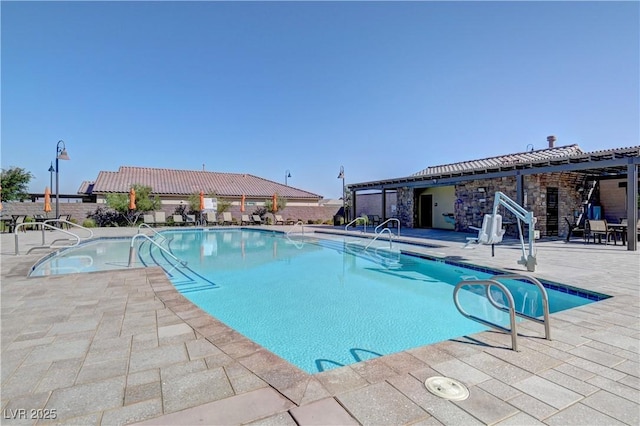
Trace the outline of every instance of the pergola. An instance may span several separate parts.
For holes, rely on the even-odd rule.
[[[507,163],[488,167],[431,174],[413,175],[405,177],[351,184],[346,185],[353,194],[353,211],[356,211],[356,192],[366,190],[382,190],[382,211],[386,212],[386,191],[416,187],[423,188],[454,185],[466,181],[507,177],[516,177],[517,200],[521,205],[524,197],[523,182],[524,176],[538,174],[568,172],[580,172],[596,178],[621,178],[626,176],[627,184],[627,196],[626,205],[628,224],[635,224],[638,220],[638,168],[640,164],[640,147],[621,148],[535,161]],[[636,226],[629,226],[627,230],[627,249],[631,251],[637,251],[638,247],[637,241],[638,231]]]

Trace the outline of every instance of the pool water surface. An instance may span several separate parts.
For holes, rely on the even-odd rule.
[[[395,250],[388,250],[388,242],[364,249],[369,240],[297,236],[254,230],[239,229],[235,230],[198,230],[167,232],[164,244],[176,257],[188,263],[188,269],[179,271],[165,254],[146,242],[137,249],[140,261],[145,264],[161,263],[178,290],[187,298],[202,309],[255,342],[311,374],[364,360],[479,332],[488,328],[462,316],[453,304],[453,287],[462,280],[488,279],[493,274],[456,264],[402,254]],[[460,303],[467,312],[504,325],[508,325],[508,316],[492,307],[482,292],[471,289],[460,294]],[[535,286],[512,280],[504,280],[516,299],[516,308],[532,316],[540,316],[542,305],[539,292]],[[551,313],[595,301],[548,288]],[[115,253],[120,250],[111,246],[110,265],[122,262]]]

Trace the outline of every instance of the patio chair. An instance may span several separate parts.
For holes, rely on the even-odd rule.
[[[248,224],[246,225],[252,224],[252,222],[249,217],[249,215],[241,215],[241,223],[239,224],[243,225]]]
[[[583,240],[586,236],[585,230],[584,228],[580,228],[577,224],[573,223],[572,224],[566,216],[564,219],[567,223],[568,229],[567,235],[565,241],[569,242],[572,236],[578,234],[582,234],[583,238]]]
[[[218,225],[218,221],[216,215],[216,213],[212,212],[206,212],[205,215],[205,224],[210,226],[211,225]]]
[[[186,220],[185,224],[187,225],[191,225],[195,226],[196,224],[196,216],[194,215],[186,215]]]
[[[285,225],[285,222],[281,215],[275,215],[275,220],[274,224],[276,225],[280,224]]]
[[[226,212],[222,213],[223,218],[222,225],[232,225],[233,223],[233,218],[231,212]]]
[[[185,223],[182,216],[183,215],[177,214],[173,215],[172,216],[172,217],[174,225],[179,226],[183,226]]]
[[[258,215],[252,215],[252,218],[253,224],[260,225],[262,224],[262,220],[260,216]]]
[[[613,237],[615,245],[617,243],[614,232],[608,227],[606,220],[588,220],[588,233],[587,242],[590,237],[593,237],[594,243],[596,243],[596,237],[598,238],[598,242],[601,243],[602,237],[603,235],[605,238],[605,245],[607,245],[610,236],[614,236]]]
[[[9,228],[9,232],[14,232],[17,226],[25,222],[27,216],[25,215],[17,215],[13,218],[15,219],[10,223]],[[23,232],[26,232],[26,226],[21,226],[20,230]]]
[[[155,214],[155,224],[158,225],[165,225],[166,223],[166,216],[164,211],[156,211]]]

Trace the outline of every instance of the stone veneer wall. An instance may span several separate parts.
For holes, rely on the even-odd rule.
[[[566,236],[568,229],[564,216],[573,222],[574,212],[579,211],[581,204],[581,195],[576,189],[578,185],[582,183],[582,173],[550,173],[550,174],[528,175],[524,177],[523,188],[526,194],[524,207],[528,210],[532,211],[537,220],[536,229],[540,230],[541,236],[547,236],[546,201],[546,187],[558,187],[558,202],[559,236]],[[456,186],[456,203],[455,207],[456,225],[456,231],[466,231],[470,226],[481,227],[483,215],[492,213],[494,199],[492,194],[499,190],[516,201],[516,177],[503,177],[501,178],[469,181]],[[501,209],[506,220],[516,220],[512,214]],[[479,188],[485,188],[485,192],[478,192]],[[511,228],[512,233],[517,230]]]
[[[400,220],[401,227],[414,228],[414,189],[412,188],[403,187],[397,189],[397,213],[396,217]]]
[[[540,230],[541,236],[547,236],[546,203],[546,187],[557,187],[559,200],[558,210],[559,228],[559,236],[566,236],[568,229],[564,216],[573,222],[573,214],[581,208],[581,194],[576,189],[582,182],[584,176],[580,173],[568,172],[533,175],[528,175],[523,178],[523,189],[526,195],[526,201],[525,208],[532,211],[537,219],[536,229]],[[516,176],[468,181],[455,185],[455,198],[454,213],[456,221],[455,231],[469,231],[470,226],[481,227],[483,216],[492,212],[494,199],[492,194],[499,190],[516,201]],[[399,188],[397,192],[398,202],[398,217],[402,226],[412,228],[415,222],[415,205],[414,188]],[[504,213],[506,221],[516,220],[512,214],[501,209]],[[508,230],[513,234],[517,233],[516,228],[512,227]],[[480,192],[479,188],[484,188],[484,192]]]

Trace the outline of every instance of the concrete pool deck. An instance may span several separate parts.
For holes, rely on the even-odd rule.
[[[538,242],[538,267],[532,276],[614,296],[606,300],[551,315],[551,341],[544,340],[542,325],[521,323],[518,352],[510,351],[510,336],[492,330],[410,350],[311,375],[286,362],[205,313],[182,297],[173,287],[160,268],[152,268],[33,278],[25,277],[31,267],[44,253],[14,256],[14,234],[0,234],[2,424],[193,424],[311,425],[315,424],[432,425],[443,424],[554,425],[581,424],[640,424],[640,252],[627,251],[625,246],[556,241]],[[414,252],[527,274],[517,262],[520,256],[518,243],[498,245],[492,258],[490,246],[462,249],[467,234],[443,231],[403,229],[405,241],[424,242],[438,247],[409,246]],[[471,390],[468,400],[453,402],[439,398],[426,391],[423,380],[434,375],[458,379]],[[28,231],[19,235],[21,253],[40,242],[41,232]],[[95,230],[96,236],[134,235],[137,229],[109,228]]]

